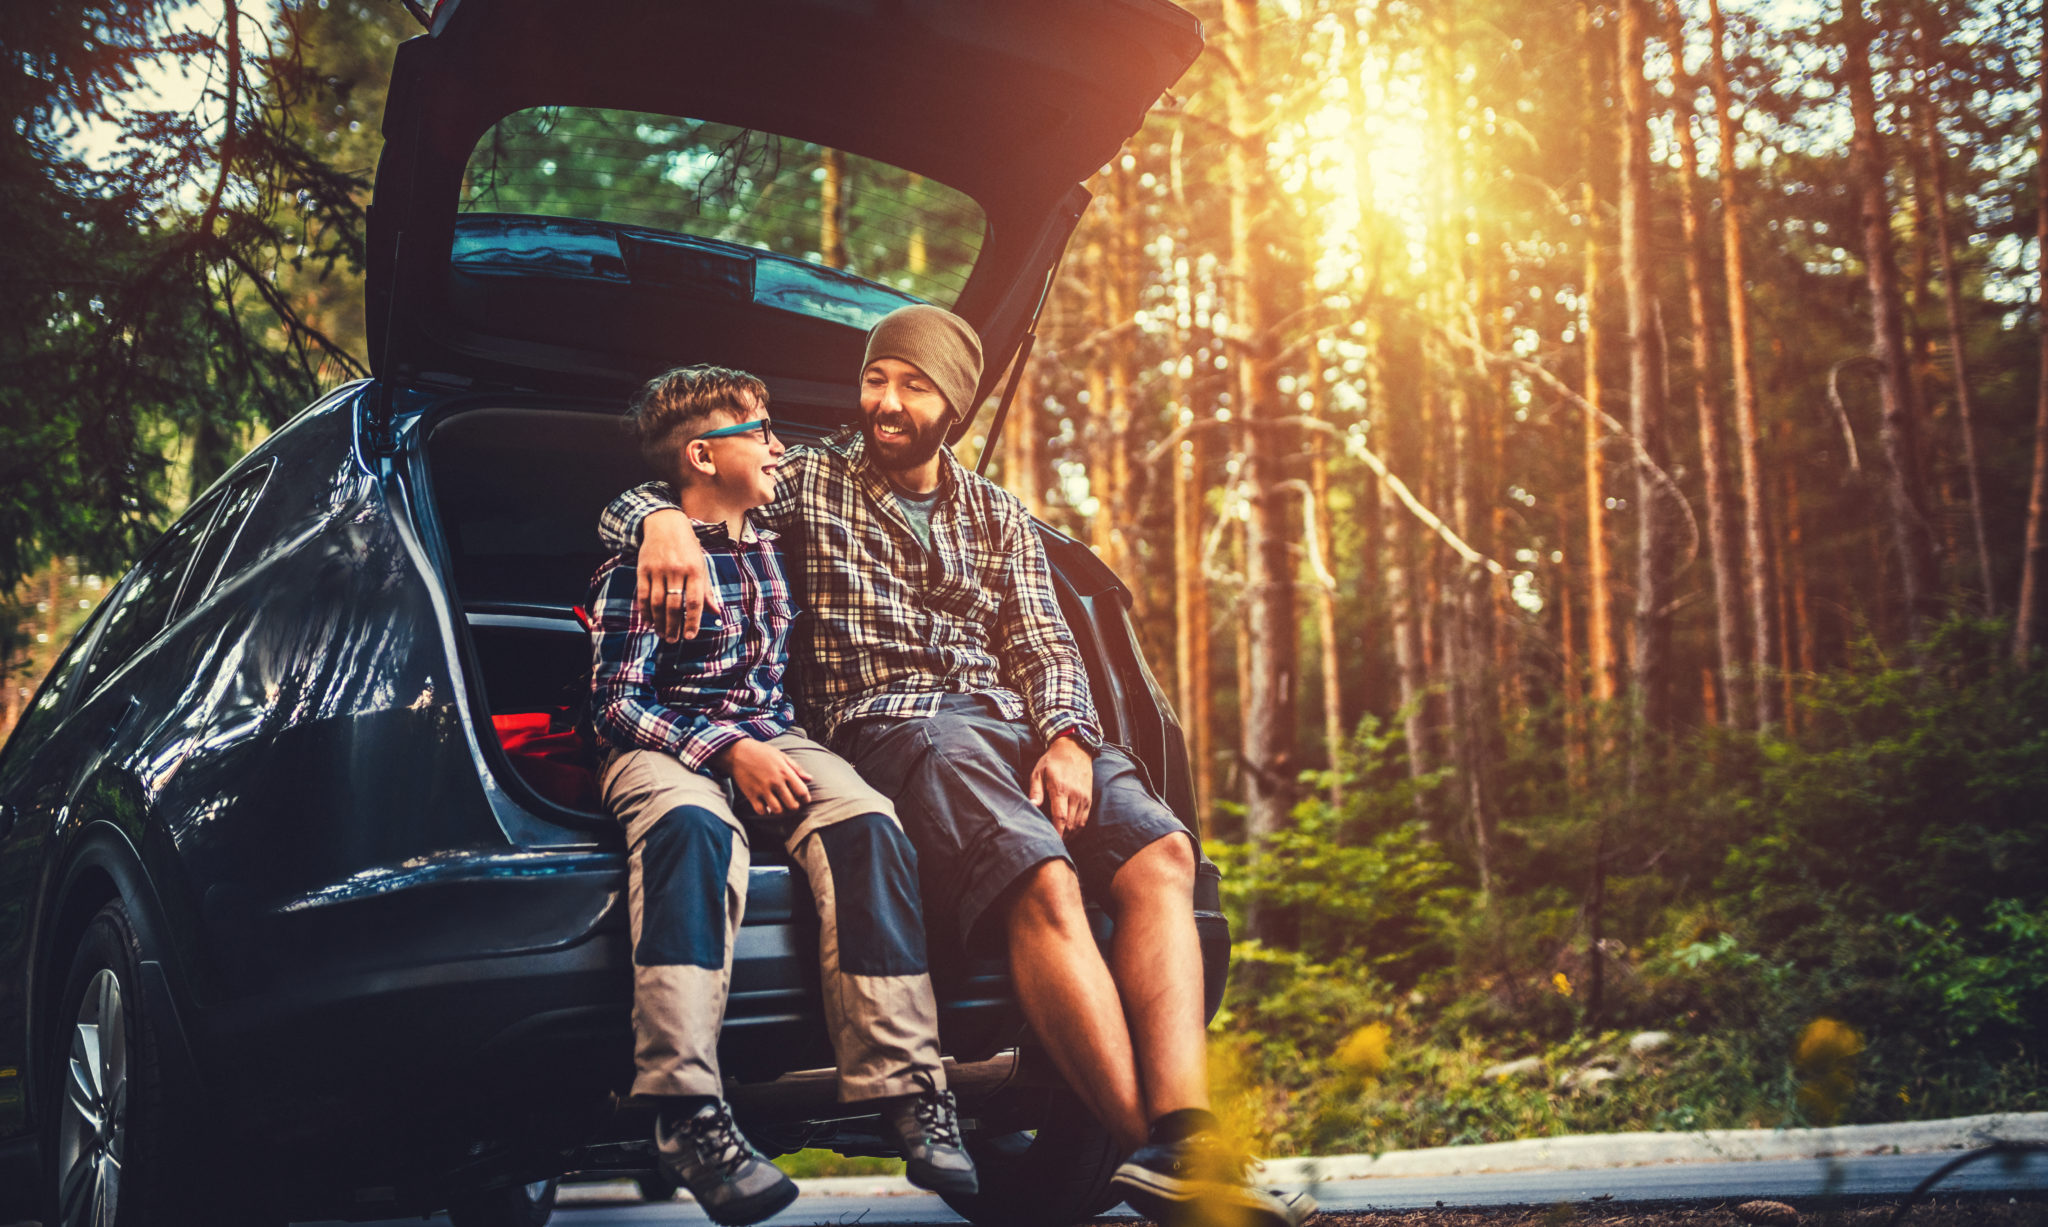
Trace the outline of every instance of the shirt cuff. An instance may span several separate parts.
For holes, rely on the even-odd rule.
[[[670,749],[685,766],[695,771],[710,772],[709,761],[729,745],[749,738],[749,734],[734,725],[724,724],[708,724],[686,732]]]

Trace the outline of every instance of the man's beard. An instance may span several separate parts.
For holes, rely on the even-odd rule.
[[[864,416],[862,427],[870,459],[886,472],[901,472],[919,468],[931,460],[945,444],[945,437],[953,416],[945,413],[927,429],[921,431],[907,415],[902,419],[911,433],[883,444],[876,435],[876,417]]]

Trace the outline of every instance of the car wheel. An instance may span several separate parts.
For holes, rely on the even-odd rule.
[[[971,1196],[944,1195],[949,1207],[979,1227],[1062,1227],[1098,1216],[1121,1200],[1109,1183],[1124,1155],[1106,1129],[1070,1094],[1055,1095],[1045,1120],[1037,1131],[971,1138],[968,1145],[977,1167],[979,1191]]]
[[[53,1227],[129,1227],[186,1221],[184,1193],[172,1180],[179,1166],[167,1153],[170,1139],[179,1135],[170,1127],[156,1029],[140,989],[141,944],[122,900],[105,904],[82,932],[45,1034],[41,1067],[49,1094],[45,1113],[47,1222]]]
[[[469,1197],[448,1206],[448,1216],[454,1227],[541,1227],[549,1221],[555,1206],[558,1182],[555,1178],[525,1184],[502,1187]]]
[[[665,1202],[673,1199],[680,1187],[676,1182],[663,1173],[658,1171],[635,1176],[635,1183],[643,1201],[654,1202]]]

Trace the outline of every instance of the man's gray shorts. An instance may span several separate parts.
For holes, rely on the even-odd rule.
[[[1137,764],[1122,749],[1106,745],[1094,759],[1094,798],[1087,824],[1064,841],[1042,809],[1028,800],[1030,773],[1045,751],[1030,726],[1003,718],[991,698],[950,694],[933,717],[861,719],[838,731],[834,746],[880,792],[893,798],[903,828],[917,850],[928,934],[951,929],[962,942],[996,940],[975,928],[986,913],[1024,873],[1051,859],[1073,864],[1088,897],[1103,898],[1116,871],[1139,851],[1169,834],[1192,835],[1147,785]]]

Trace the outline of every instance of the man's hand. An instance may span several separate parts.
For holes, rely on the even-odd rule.
[[[1032,803],[1046,808],[1051,821],[1064,839],[1086,825],[1092,803],[1093,779],[1093,761],[1087,751],[1071,737],[1056,738],[1034,767],[1030,779],[1029,798]]]
[[[712,757],[711,764],[729,773],[739,792],[760,815],[771,815],[793,811],[811,798],[807,785],[811,778],[786,754],[761,741],[748,738],[730,744]]]
[[[716,611],[721,607],[708,574],[704,553],[688,517],[678,509],[666,509],[651,513],[643,519],[637,562],[636,598],[641,611],[666,642],[695,638],[704,608]]]

